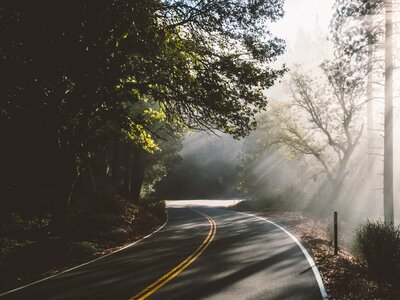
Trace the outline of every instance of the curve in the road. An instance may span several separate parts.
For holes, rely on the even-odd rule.
[[[208,234],[205,239],[199,247],[189,256],[183,261],[153,283],[148,286],[141,291],[129,300],[145,299],[163,286],[178,275],[198,258],[204,251],[208,247],[215,237],[216,233],[216,223],[211,217],[200,211],[190,208],[192,210],[206,218],[210,224],[210,228]]]
[[[263,218],[256,219],[254,215],[245,215],[235,212],[208,207],[197,206],[195,211],[187,207],[168,207],[169,221],[156,235],[116,254],[61,274],[50,279],[5,295],[9,300],[30,299],[53,300],[88,299],[129,299],[134,295],[134,299],[151,299],[188,300],[265,299],[274,300],[288,299],[321,300],[321,294],[314,271],[313,264],[296,241],[286,231]],[[216,224],[218,224],[218,235],[216,235]]]
[[[281,230],[287,234],[299,247],[306,258],[312,270],[318,284],[321,294],[321,296],[323,300],[327,300],[328,299],[328,295],[324,285],[320,274],[315,262],[299,240],[292,234],[284,228],[281,226],[272,221],[262,217],[251,214],[244,213],[238,212],[241,214],[254,217],[260,219],[269,223],[273,225]]]

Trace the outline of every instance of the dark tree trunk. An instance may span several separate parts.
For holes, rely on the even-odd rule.
[[[124,148],[124,161],[123,163],[124,171],[123,190],[126,195],[129,195],[131,190],[131,154],[130,145],[128,144],[126,144]]]
[[[130,196],[133,201],[138,202],[140,199],[140,194],[142,186],[144,181],[146,166],[146,156],[143,150],[136,146],[133,146],[132,149],[133,153],[132,170],[132,178]]]
[[[87,167],[87,171],[89,176],[90,182],[90,188],[92,195],[96,195],[97,193],[97,188],[96,179],[94,174],[93,169],[90,162],[88,162]]]
[[[74,153],[68,149],[59,152],[58,157],[58,162],[55,167],[55,173],[53,178],[54,190],[54,199],[52,199],[51,212],[51,220],[49,226],[50,232],[53,234],[61,234],[65,233],[66,227],[66,220],[67,212],[74,185],[78,176],[77,163]]]
[[[112,146],[112,153],[111,160],[112,158],[111,167],[111,173],[113,184],[119,189],[121,186],[121,176],[120,167],[121,165],[119,143],[118,138],[114,135]]]

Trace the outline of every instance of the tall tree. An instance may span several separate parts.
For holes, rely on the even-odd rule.
[[[65,3],[44,0],[39,2],[5,1],[0,4],[1,30],[2,41],[0,47],[1,77],[5,79],[0,90],[1,112],[0,134],[8,141],[2,149],[2,176],[8,180],[1,182],[2,194],[14,195],[31,184],[40,188],[52,204],[53,228],[62,228],[67,208],[77,177],[97,153],[100,141],[91,138],[95,132],[113,126],[116,140],[130,139],[135,146],[153,152],[158,148],[154,141],[158,134],[153,125],[152,118],[143,104],[148,103],[165,116],[164,126],[172,131],[181,126],[219,129],[237,136],[245,135],[254,125],[254,115],[267,105],[263,91],[272,85],[284,72],[285,68],[274,69],[269,65],[284,49],[283,41],[273,37],[264,24],[283,16],[282,0],[246,1],[164,1],[156,0],[72,1]],[[143,173],[138,168],[113,171],[126,171],[125,186],[129,180],[129,172]],[[127,158],[139,161],[138,157],[128,153]]]
[[[393,203],[394,199],[393,176],[393,9],[392,0],[385,0],[385,118],[384,125],[385,123],[384,144],[384,219],[386,224],[393,224],[394,220],[394,205]]]
[[[351,18],[361,20],[366,20],[368,26],[363,26],[359,21],[355,36],[359,36],[359,42],[350,41],[346,43],[347,47],[354,53],[359,53],[365,57],[365,52],[369,57],[363,59],[368,62],[369,76],[369,80],[372,81],[374,68],[384,69],[384,105],[384,135],[383,194],[384,219],[387,224],[393,223],[394,218],[393,203],[394,198],[393,177],[393,66],[393,4],[391,0],[351,0],[346,1],[336,1],[335,5],[336,13],[334,18],[333,27],[336,32],[336,36],[341,36],[337,29],[339,25],[345,23],[345,19]],[[368,117],[370,123],[372,119],[371,105],[372,82],[369,85],[369,103],[368,108],[369,112]],[[384,49],[379,47],[377,42],[384,32]],[[384,52],[384,56],[380,59],[379,55],[373,59],[373,52]],[[384,66],[379,62],[384,60]],[[372,130],[372,125],[367,127]],[[373,19],[378,20],[373,23]],[[374,16],[381,16],[377,18]]]
[[[308,159],[309,165],[314,166],[313,176],[316,180],[321,174],[325,175],[330,185],[328,202],[333,205],[338,198],[345,180],[349,175],[352,157],[362,135],[363,129],[361,112],[365,103],[364,94],[365,88],[363,71],[348,69],[348,65],[344,61],[325,62],[322,68],[325,77],[313,78],[298,71],[292,73],[290,89],[291,93],[291,101],[272,105],[262,120],[262,129],[265,133],[265,142],[262,147],[278,146],[278,149],[285,151],[298,158]]]

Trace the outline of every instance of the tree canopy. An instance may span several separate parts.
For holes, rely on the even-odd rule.
[[[64,3],[45,0],[39,2],[5,1],[0,4],[1,63],[2,86],[0,90],[1,115],[0,132],[5,142],[1,155],[2,175],[7,179],[1,183],[2,195],[7,199],[29,186],[47,195],[46,199],[59,209],[69,203],[76,182],[93,161],[112,151],[121,152],[112,140],[152,153],[158,150],[157,140],[165,139],[165,133],[173,134],[187,128],[218,129],[238,137],[247,134],[255,125],[254,115],[266,107],[264,91],[283,75],[286,67],[274,68],[270,65],[284,50],[284,43],[269,32],[267,24],[283,16],[283,0],[241,1],[163,1],[157,0],[71,1]],[[129,158],[134,162],[141,161],[141,155]],[[141,169],[135,164],[129,174]]]

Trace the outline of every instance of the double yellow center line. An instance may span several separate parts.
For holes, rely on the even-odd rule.
[[[178,275],[198,258],[210,244],[214,238],[216,234],[216,224],[214,220],[210,217],[202,212],[192,209],[194,211],[200,214],[206,218],[210,224],[210,228],[207,236],[203,242],[192,254],[179,264],[157,280],[153,283],[145,288],[137,294],[129,300],[138,299],[145,299],[163,286]]]

